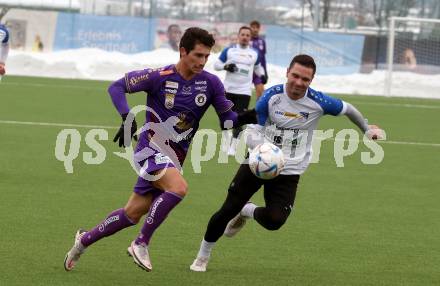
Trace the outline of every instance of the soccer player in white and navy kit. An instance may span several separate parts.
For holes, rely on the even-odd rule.
[[[224,82],[226,97],[234,103],[233,111],[242,112],[248,109],[250,100],[252,93],[252,81],[254,73],[260,76],[265,74],[263,67],[261,65],[261,59],[258,51],[250,46],[251,31],[250,27],[243,26],[239,29],[238,36],[238,43],[225,48],[221,53],[217,61],[215,62],[214,67],[217,70],[227,70]],[[236,127],[233,131],[233,138],[228,153],[234,156],[236,147],[238,141],[237,138],[242,129]]]
[[[248,164],[241,164],[229,188],[227,197],[221,208],[211,217],[197,256],[190,268],[194,271],[206,271],[207,266],[211,251],[217,240],[223,235],[230,237],[236,234],[244,225],[247,219],[252,218],[265,228],[269,230],[277,230],[284,224],[293,209],[297,186],[300,176],[307,168],[310,161],[313,132],[316,128],[320,118],[325,115],[345,115],[366,134],[372,139],[377,139],[380,134],[378,127],[374,125],[367,125],[366,121],[362,115],[353,105],[315,90],[309,87],[316,70],[316,66],[313,58],[307,55],[299,55],[294,57],[287,71],[287,82],[267,89],[256,105],[258,124],[248,127],[248,131],[254,136],[248,136],[247,145],[252,149],[264,141],[268,141],[280,147],[285,157],[286,163],[280,175],[271,180],[262,180],[253,175]],[[248,200],[264,185],[264,191],[265,207],[259,207]]]
[[[9,32],[5,25],[0,24],[0,77],[4,75],[6,71],[5,68],[5,64],[9,51]]]

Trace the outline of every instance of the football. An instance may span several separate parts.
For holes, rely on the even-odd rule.
[[[283,167],[285,162],[283,154],[281,149],[274,145],[270,143],[266,142],[257,146],[250,152],[249,157],[249,166],[254,175],[259,178],[267,180],[272,179],[279,175]]]

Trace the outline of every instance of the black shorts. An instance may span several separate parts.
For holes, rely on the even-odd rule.
[[[248,164],[241,164],[241,165],[234,178],[230,186],[229,191],[234,193],[234,196],[238,196],[247,200],[263,186],[264,186],[264,198],[267,208],[288,208],[292,209],[293,207],[300,175],[279,175],[273,179],[269,180],[264,180],[255,176],[250,169]]]
[[[233,111],[238,112],[242,112],[247,110],[249,106],[251,96],[247,95],[230,93],[227,92],[226,94],[226,98],[230,100],[234,105],[232,109]]]

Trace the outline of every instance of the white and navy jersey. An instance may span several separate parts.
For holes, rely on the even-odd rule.
[[[259,52],[250,46],[244,48],[237,44],[229,46],[223,50],[214,66],[215,70],[222,70],[225,64],[233,63],[237,65],[238,71],[234,72],[226,72],[224,83],[225,90],[229,93],[247,95],[251,96],[252,92],[252,80],[254,71],[259,76],[265,75],[263,67],[262,68]]]
[[[0,24],[0,43],[4,44],[8,43],[9,39],[9,33],[7,29],[4,25]]]
[[[317,126],[320,118],[325,115],[330,115],[337,116],[345,113],[346,107],[346,103],[341,100],[312,89],[308,89],[305,96],[297,100],[290,99],[286,94],[285,85],[280,84],[267,89],[261,98],[257,102],[256,107],[259,129],[257,125],[249,128],[259,130],[264,133],[265,139],[281,148],[284,154],[286,161],[285,167],[280,174],[302,174],[307,168],[311,159],[312,149],[312,141],[313,133]]]
[[[8,54],[9,48],[9,33],[6,27],[5,26],[0,24],[0,62],[3,63],[5,62]]]

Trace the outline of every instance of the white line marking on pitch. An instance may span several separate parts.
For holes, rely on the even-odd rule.
[[[92,128],[115,129],[120,128],[115,126],[93,125],[70,124],[64,123],[57,123],[35,122],[15,121],[7,120],[0,120],[0,124],[10,124],[23,125],[44,126],[65,127],[88,128]],[[383,141],[381,140],[376,142],[381,143],[387,144],[406,145],[425,146],[428,147],[440,147],[440,143],[413,142],[399,141]],[[330,139],[334,141],[334,138]]]

